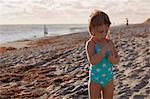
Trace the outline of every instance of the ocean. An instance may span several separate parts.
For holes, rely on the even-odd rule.
[[[40,24],[42,25],[0,25],[0,44],[14,41],[21,40],[27,40],[37,38],[44,37],[44,25]],[[61,35],[70,34],[74,33],[87,31],[87,25],[83,24],[48,24],[50,25],[45,25],[47,29],[48,34],[46,35],[49,36],[56,36]]]

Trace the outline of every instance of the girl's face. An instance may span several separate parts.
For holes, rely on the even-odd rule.
[[[94,35],[98,40],[102,40],[105,39],[106,36],[109,29],[109,26],[107,25],[99,25],[101,26],[94,27],[92,30],[92,31]]]

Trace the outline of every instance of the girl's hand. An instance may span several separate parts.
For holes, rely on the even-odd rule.
[[[108,57],[108,59],[111,63],[116,64],[119,62],[119,57],[116,51],[114,50],[112,50]]]
[[[111,41],[109,41],[102,49],[104,52],[105,53],[108,51],[112,51],[113,49],[113,45]]]
[[[118,53],[117,55],[116,49],[112,41],[109,41],[109,45],[108,49],[110,50],[110,53],[107,58],[111,63],[116,64],[118,63],[120,59],[119,58]]]
[[[115,52],[113,51],[111,51],[108,57],[110,60],[111,60],[117,57]]]

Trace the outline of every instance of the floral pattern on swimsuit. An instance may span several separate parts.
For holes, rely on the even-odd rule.
[[[102,88],[106,85],[107,85],[107,84],[113,77],[112,69],[113,65],[112,63],[107,60],[107,58],[110,53],[110,51],[107,51],[104,56],[97,64],[93,65],[90,66],[89,71],[89,80],[99,84]],[[95,48],[95,52],[98,53],[100,50],[100,45],[96,44]]]

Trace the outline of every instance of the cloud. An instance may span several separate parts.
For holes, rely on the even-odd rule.
[[[109,14],[113,21],[119,18],[120,19],[124,17],[130,17],[134,20],[136,19],[134,19],[137,15],[142,17],[143,18],[150,16],[149,14],[150,8],[150,1],[148,0],[87,0],[89,1],[85,0],[1,0],[0,3],[0,21],[7,19],[11,19],[17,20],[18,18],[21,20],[26,19],[26,20],[30,19],[34,20],[38,20],[42,22],[42,20],[45,21],[54,22],[60,20],[58,21],[63,22],[65,23],[67,19],[67,22],[74,22],[79,21],[85,23],[86,23],[89,15],[93,9],[99,9],[104,11]]]

